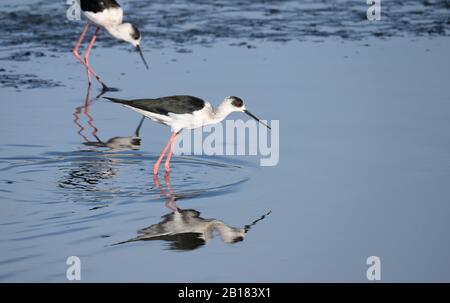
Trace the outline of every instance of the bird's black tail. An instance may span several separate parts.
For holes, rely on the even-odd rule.
[[[116,103],[125,104],[129,102],[129,100],[120,99],[108,97],[103,97],[103,98],[111,101]]]

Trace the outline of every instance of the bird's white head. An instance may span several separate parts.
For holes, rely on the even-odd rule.
[[[135,47],[136,47],[141,44],[140,43],[141,39],[141,35],[137,27],[130,23],[125,23],[121,24],[116,27],[110,29],[111,34],[116,38],[127,42],[131,44]]]
[[[243,241],[246,235],[246,232],[244,228],[237,228],[229,226],[223,223],[219,224],[216,224],[216,228],[219,234],[219,235],[223,242],[231,244],[231,243],[235,243]]]
[[[222,106],[225,108],[223,109],[229,112],[229,113],[234,112],[245,112],[246,108],[244,104],[243,100],[238,97],[232,96],[228,96],[230,97],[226,97],[222,103]]]
[[[139,53],[146,68],[149,69],[146,61],[143,55],[140,44],[141,42],[141,34],[137,27],[130,23],[125,23],[121,24],[116,27],[110,28],[108,29],[111,34],[112,35],[116,38],[127,42],[131,44]]]
[[[242,99],[238,97],[234,96],[230,96],[225,98],[221,105],[219,106],[218,111],[216,114],[219,118],[220,120],[224,119],[227,115],[233,112],[243,112],[270,129],[268,125],[264,123],[258,118],[249,112],[246,108]]]

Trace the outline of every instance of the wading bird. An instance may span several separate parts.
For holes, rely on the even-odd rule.
[[[158,174],[159,165],[170,146],[166,159],[165,166],[166,173],[170,172],[170,161],[173,151],[176,138],[179,133],[184,129],[195,129],[206,125],[218,123],[225,119],[231,112],[243,112],[270,129],[270,127],[261,121],[247,110],[242,99],[232,96],[226,98],[215,110],[210,103],[196,97],[180,95],[181,96],[171,96],[152,99],[145,99],[127,100],[105,97],[104,98],[116,103],[119,103],[149,118],[154,121],[171,127],[172,134],[154,166],[153,173]]]
[[[270,211],[251,223],[241,227],[234,227],[227,224],[220,220],[212,218],[205,219],[201,217],[199,211],[192,209],[182,209],[176,206],[176,200],[187,198],[192,198],[192,193],[188,194],[174,193],[170,181],[169,175],[165,174],[164,180],[168,193],[163,187],[155,174],[153,177],[155,185],[161,193],[162,197],[169,201],[165,205],[173,211],[164,215],[162,221],[145,228],[138,230],[138,236],[129,240],[117,243],[112,245],[117,245],[140,241],[147,241],[162,240],[170,243],[169,248],[173,250],[193,250],[211,242],[214,236],[218,234],[224,243],[232,244],[240,242],[244,240],[250,230],[259,222],[265,219],[272,212]]]
[[[132,23],[122,23],[123,19],[123,11],[119,4],[114,0],[76,0],[79,2],[81,9],[88,20],[73,50],[73,53],[77,60],[81,62],[86,68],[88,77],[89,85],[91,85],[91,75],[93,75],[103,87],[103,91],[107,91],[109,89],[89,64],[89,56],[92,48],[96,40],[99,31],[101,27],[108,31],[114,38],[125,41],[133,45],[139,53],[147,70],[148,66],[142,52],[140,45],[141,35],[138,29]],[[78,51],[78,50],[88,30],[90,23],[97,27],[82,59]]]

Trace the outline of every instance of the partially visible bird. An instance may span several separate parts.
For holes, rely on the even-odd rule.
[[[84,145],[89,146],[98,147],[103,148],[101,147],[107,148],[111,151],[117,152],[118,151],[139,150],[141,145],[141,139],[139,135],[140,130],[144,121],[145,117],[143,116],[140,121],[136,129],[132,135],[126,137],[122,136],[118,136],[111,138],[105,142],[100,139],[94,132],[93,135],[96,141],[89,141],[83,142]]]
[[[234,227],[227,224],[220,220],[212,218],[208,219],[202,218],[199,211],[192,209],[182,209],[176,206],[176,200],[188,197],[192,198],[192,192],[188,195],[174,193],[170,181],[169,175],[166,174],[164,180],[168,193],[163,187],[155,174],[153,177],[155,186],[167,200],[166,206],[172,210],[172,212],[163,216],[163,220],[158,223],[142,229],[138,230],[139,235],[132,239],[114,244],[116,245],[140,241],[162,240],[170,243],[170,248],[176,250],[192,250],[200,247],[210,242],[217,233],[223,242],[231,244],[240,242],[244,240],[250,230],[259,222],[265,219],[272,212],[270,211],[263,215],[253,222],[242,227]]]
[[[123,23],[123,11],[119,4],[114,0],[77,0],[84,14],[88,20],[73,50],[74,55],[86,68],[88,77],[89,85],[91,85],[91,74],[95,77],[102,86],[105,92],[109,89],[89,64],[89,56],[92,48],[96,40],[99,31],[101,27],[108,31],[114,38],[128,42],[138,51],[146,68],[148,69],[148,65],[143,55],[140,45],[141,39],[141,35],[137,27],[130,23]],[[90,23],[97,27],[82,59],[78,51],[78,50],[88,30]]]
[[[145,99],[127,100],[105,97],[104,98],[116,103],[119,103],[147,117],[156,122],[170,126],[172,130],[172,134],[154,166],[153,173],[158,174],[159,166],[170,145],[170,150],[166,158],[165,167],[166,173],[170,172],[170,161],[173,151],[176,138],[179,133],[184,129],[195,129],[206,125],[218,123],[225,119],[231,112],[243,112],[270,129],[270,127],[248,111],[245,106],[243,100],[234,96],[226,97],[222,103],[215,110],[210,103],[196,97],[182,95],[157,98],[155,99]]]

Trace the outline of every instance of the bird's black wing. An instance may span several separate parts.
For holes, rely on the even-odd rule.
[[[95,13],[100,12],[106,9],[113,8],[118,8],[121,6],[114,0],[80,0],[80,5],[82,10],[86,12],[86,11]]]
[[[119,103],[150,112],[162,115],[168,115],[169,113],[180,114],[184,114],[191,113],[195,111],[203,109],[205,105],[205,101],[199,98],[191,96],[170,96],[154,99],[147,99],[125,100],[106,97],[104,98],[114,102]]]

